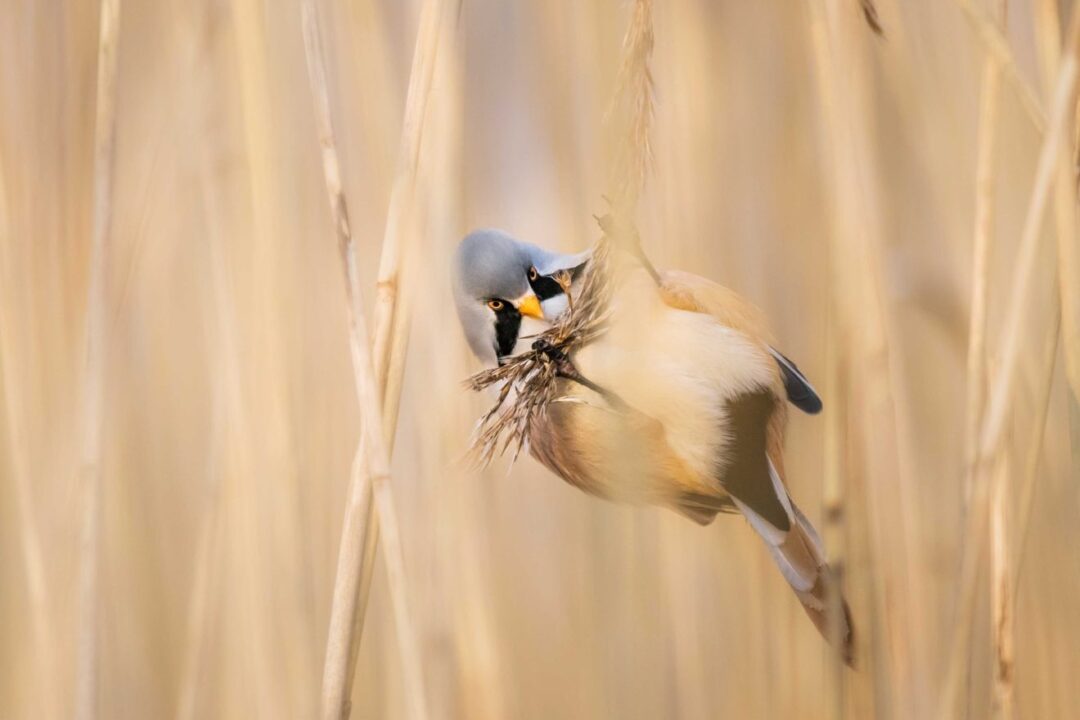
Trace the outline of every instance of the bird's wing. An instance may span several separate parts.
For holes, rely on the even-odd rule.
[[[764,388],[729,399],[726,403],[725,432],[729,439],[723,451],[724,460],[720,480],[725,490],[731,495],[739,509],[764,536],[778,539],[790,530],[792,512],[787,492],[777,474],[770,472],[769,455],[776,431],[771,420],[783,403],[771,390]],[[775,443],[782,442],[782,437],[775,437]]]
[[[822,411],[822,401],[809,381],[792,361],[770,345],[769,350],[780,367],[788,400],[799,409],[809,414],[816,414]]]
[[[739,331],[763,347],[769,347],[772,341],[764,314],[754,305],[730,289],[699,276],[684,271],[664,271],[661,275],[661,296],[666,305],[684,310],[712,315],[726,326]]]
[[[661,296],[665,303],[678,309],[709,314],[715,317],[725,325],[739,331],[751,339],[774,358],[788,400],[799,409],[809,414],[816,414],[822,410],[822,401],[808,380],[794,363],[774,347],[764,315],[757,307],[730,289],[694,274],[680,271],[665,271],[661,276],[662,281]]]

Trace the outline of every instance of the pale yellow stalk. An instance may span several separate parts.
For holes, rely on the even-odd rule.
[[[977,149],[975,213],[972,272],[971,310],[968,337],[967,372],[967,399],[965,437],[965,501],[969,502],[974,480],[980,428],[984,411],[987,382],[986,371],[986,338],[989,261],[994,221],[994,195],[996,151],[995,146],[999,113],[998,104],[1001,72],[999,58],[988,55],[984,60],[981,85]]]
[[[829,562],[842,589],[849,558],[849,490],[847,486],[846,445],[850,440],[847,431],[847,405],[850,401],[843,378],[845,367],[842,348],[848,345],[848,335],[838,317],[838,309],[834,300],[827,304],[826,361],[826,395],[831,401],[831,408],[826,417],[822,498],[822,537],[829,554]],[[819,4],[814,4],[810,30],[815,56],[815,75],[820,100],[825,107],[824,116],[830,120],[836,117],[834,102],[835,86],[827,23]],[[829,702],[834,718],[844,718],[847,709],[845,669],[841,657],[833,652],[830,656]],[[829,253],[829,276],[834,277],[840,272],[841,264],[835,254]],[[843,611],[837,601],[830,610],[838,619],[830,624],[836,628],[841,627],[838,616]],[[839,638],[830,638],[834,648],[839,646]]]
[[[996,463],[993,481],[994,485],[991,503],[990,581],[991,585],[992,639],[994,649],[993,706],[995,717],[1001,720],[1011,720],[1014,713],[1014,596],[1012,590],[1012,574],[1010,568],[1010,509],[1012,502],[1009,490],[1009,466],[1008,459],[1003,452]]]
[[[1020,357],[1024,348],[1021,332],[1030,313],[1030,300],[1032,293],[1044,212],[1055,176],[1060,148],[1066,137],[1066,127],[1074,110],[1078,74],[1077,43],[1080,38],[1080,12],[1074,12],[1068,35],[1068,51],[1060,63],[1048,128],[1041,148],[1033,187],[1024,224],[1002,336],[1001,348],[997,355],[1000,367],[981,430],[973,496],[964,536],[967,540],[961,563],[956,623],[953,640],[949,651],[945,690],[940,708],[940,717],[953,717],[961,700],[962,679],[970,650],[969,644],[971,616],[974,612],[979,560],[983,554],[990,523],[991,473],[1003,449],[1004,430],[1013,406]]]
[[[1012,593],[1017,595],[1024,562],[1026,545],[1032,525],[1032,512],[1043,451],[1043,444],[1052,394],[1055,365],[1059,348],[1061,318],[1059,310],[1056,306],[1050,322],[1050,331],[1044,347],[1037,376],[1041,385],[1038,391],[1037,409],[1031,437],[1025,459],[1020,485],[1015,537],[1017,538],[1013,564],[1015,568],[1012,584]]]
[[[383,398],[390,377],[399,389],[400,369],[391,373],[390,354],[396,346],[400,353],[395,359],[399,368],[404,361],[404,339],[408,326],[404,318],[395,318],[401,240],[410,228],[423,126],[439,35],[448,4],[434,0],[426,5],[408,96],[399,168],[391,198],[377,291],[374,352],[369,352],[356,258],[331,122],[318,15],[313,0],[307,0],[302,6],[306,56],[316,112],[326,182],[345,271],[350,314],[350,344],[365,433],[354,463],[337,573],[324,672],[322,713],[325,718],[347,717],[354,664],[359,642],[362,604],[366,599],[378,530],[370,520],[372,491],[385,541],[384,548],[410,713],[415,719],[428,716],[417,639],[406,596],[403,553],[390,483],[388,436],[396,422],[397,398]]]
[[[1058,246],[1058,296],[1055,300],[1048,339],[1039,364],[1037,413],[1019,490],[1019,506],[1016,536],[1014,594],[1018,584],[1023,558],[1023,549],[1027,538],[1048,411],[1057,352],[1064,335],[1067,378],[1071,381],[1067,335],[1069,331],[1068,309],[1073,300],[1071,296],[1080,286],[1077,273],[1080,269],[1070,266],[1074,259],[1071,255],[1075,247],[1077,229],[1075,183],[1072,161],[1074,149],[1063,141],[1058,157],[1057,174],[1054,190],[1054,213]],[[1039,0],[1035,9],[1036,37],[1044,83],[1051,89],[1061,59],[1060,26],[1057,3],[1052,0]],[[1074,315],[1073,323],[1080,322],[1080,317]]]
[[[20,388],[14,366],[16,343],[13,331],[15,298],[9,295],[0,300],[0,395],[4,396],[3,421],[8,433],[7,452],[10,458],[10,477],[15,487],[15,497],[22,557],[26,578],[26,587],[31,616],[30,620],[36,657],[41,711],[50,718],[59,715],[56,685],[56,650],[50,610],[50,599],[40,526],[33,498],[32,480],[27,455],[27,439],[25,435],[25,408],[20,399]],[[2,160],[0,160],[0,276],[7,290],[15,285],[13,274],[16,270],[8,262],[7,252],[14,240],[10,234]]]
[[[978,165],[976,172],[976,233],[973,264],[973,290],[968,359],[968,404],[966,446],[965,500],[970,501],[978,464],[978,435],[985,407],[985,392],[988,385],[985,344],[987,291],[990,240],[994,219],[994,147],[998,111],[997,102],[1000,67],[998,58],[989,55],[984,59],[983,92],[980,112]],[[1012,718],[1013,598],[1009,565],[1007,510],[1009,499],[1009,467],[1006,458],[1000,457],[995,468],[990,524],[991,528],[991,598],[993,621],[992,643],[995,651],[994,706],[1001,719]],[[1006,6],[1002,2],[998,7],[998,23],[1005,24]]]
[[[78,589],[79,618],[76,657],[75,718],[88,720],[97,717],[100,657],[98,647],[101,588],[99,572],[101,546],[100,527],[102,483],[101,469],[103,410],[107,344],[106,309],[108,242],[112,216],[112,198],[115,122],[117,57],[120,14],[119,0],[102,0],[100,10],[94,144],[94,173],[90,262],[90,273],[86,310],[80,465],[79,473],[83,498],[79,553],[81,561]]]
[[[209,431],[210,449],[207,466],[207,487],[204,495],[195,553],[194,575],[189,596],[186,635],[187,641],[182,665],[177,706],[177,719],[182,720],[196,719],[205,663],[208,656],[208,625],[215,606],[217,579],[223,532],[225,464],[230,443],[239,440],[242,447],[250,439],[243,395],[243,370],[240,363],[241,351],[239,344],[240,330],[226,256],[227,232],[220,223],[227,214],[221,202],[222,185],[212,171],[221,166],[223,153],[213,134],[218,129],[213,112],[209,109],[218,100],[212,82],[202,100],[208,105],[204,125],[207,140],[204,144],[205,155],[200,167],[203,205],[207,222],[206,242],[209,248],[210,285],[219,352],[214,369],[213,399]],[[251,462],[242,462],[243,468],[251,468]]]
[[[994,196],[996,155],[995,150],[999,111],[998,102],[1002,61],[1001,56],[988,53],[983,62],[977,147],[971,308],[968,335],[967,376],[967,403],[965,417],[964,500],[969,512],[978,469],[979,435],[983,420],[988,382],[986,349],[988,274],[994,222]],[[970,612],[957,620],[956,627],[962,630],[963,643],[970,642],[972,618]],[[996,23],[1004,23],[1005,5],[999,4]],[[950,686],[957,694],[964,685],[957,676]]]
[[[283,200],[277,181],[279,170],[277,143],[270,115],[273,110],[270,56],[272,45],[265,22],[265,9],[261,0],[232,0],[228,17],[235,36],[235,59],[239,78],[238,97],[244,147],[246,186],[249,202],[252,253],[264,264],[266,249],[281,242],[282,235],[277,225],[277,208]],[[257,509],[254,505],[257,479],[250,477],[252,465],[242,460],[235,469],[228,470],[237,480],[234,487],[222,487],[225,518],[230,522],[226,544],[237,541],[243,546],[239,554],[251,558],[239,568],[241,586],[234,603],[240,607],[239,650],[243,673],[251,677],[254,691],[249,698],[240,696],[229,700],[249,704],[254,715],[267,716],[279,700],[283,684],[271,682],[273,663],[267,629],[270,622],[264,605],[259,603],[258,594],[268,584],[266,564],[260,560]]]
[[[1017,365],[1023,346],[1021,336],[1034,278],[1044,212],[1055,175],[1061,147],[1072,135],[1067,133],[1067,125],[1071,120],[1076,100],[1078,69],[1077,51],[1080,40],[1080,12],[1074,12],[1069,29],[1069,49],[1063,58],[1058,71],[1049,127],[1041,149],[1034,183],[1021,237],[1019,255],[1015,269],[1002,343],[1000,381],[990,403],[980,440],[982,454],[985,459],[999,446],[1002,432],[1013,402],[1017,375]]]
[[[382,395],[383,428],[389,453],[393,451],[410,323],[411,297],[404,286],[408,270],[399,266],[403,255],[407,261],[417,251],[409,246],[401,249],[408,237],[419,233],[421,208],[417,198],[417,178],[431,85],[442,36],[452,32],[460,15],[461,0],[430,0],[423,6],[408,91],[397,166],[383,242],[376,297],[374,344],[374,364]],[[355,616],[354,638],[348,661],[348,674],[350,684],[363,628],[380,531],[379,518],[371,514],[369,497],[367,503],[360,581]],[[353,467],[363,450],[362,443],[357,449]]]
[[[1017,94],[1025,111],[1035,128],[1041,132],[1046,128],[1046,116],[1035,90],[1020,71],[1009,43],[1003,35],[997,22],[983,9],[975,4],[973,0],[955,0],[971,23],[989,55],[996,58],[1001,68],[1006,75]]]
[[[1073,124],[1070,132],[1068,128],[1058,156],[1057,175],[1054,190],[1054,211],[1057,239],[1062,342],[1064,349],[1066,375],[1075,398],[1080,399],[1080,236],[1078,232],[1077,205],[1077,169],[1076,160],[1080,145],[1076,139],[1080,126],[1077,122],[1077,113],[1067,115],[1067,121]],[[1060,60],[1060,24],[1057,3],[1052,0],[1039,0],[1035,12],[1037,39],[1043,73],[1048,89],[1051,85]]]
[[[832,400],[832,407],[826,419],[822,498],[822,537],[829,554],[829,564],[835,574],[839,588],[843,588],[849,560],[849,530],[848,523],[849,501],[846,483],[844,449],[847,439],[845,431],[846,419],[845,407],[849,401],[845,394],[839,348],[844,345],[844,339],[837,326],[835,309],[830,309],[826,337],[826,396]],[[842,719],[846,714],[846,671],[839,653],[830,653],[829,689],[832,717]],[[831,627],[842,628],[840,597],[836,595],[833,600]],[[838,636],[829,639],[833,647],[840,647],[843,639]]]
[[[872,658],[879,703],[898,716],[916,716],[923,699],[920,689],[927,681],[922,672],[922,640],[908,630],[920,624],[922,591],[913,562],[915,530],[914,501],[901,469],[905,463],[899,443],[891,364],[889,309],[885,299],[881,250],[879,203],[874,179],[863,173],[874,164],[873,129],[868,120],[867,78],[861,69],[868,61],[864,47],[872,37],[849,11],[850,7],[835,0],[822,0],[811,4],[815,26],[820,27],[823,41],[814,47],[823,112],[824,140],[833,171],[834,230],[831,241],[831,259],[835,264],[833,288],[840,331],[847,340],[843,366],[849,371],[851,432],[848,452],[856,459],[851,470],[852,481],[865,493],[870,549],[873,560],[873,617],[878,626],[860,631],[864,637],[879,634],[882,652]],[[900,537],[888,536],[891,527]]]

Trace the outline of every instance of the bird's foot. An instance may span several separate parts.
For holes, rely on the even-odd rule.
[[[580,373],[565,351],[553,344],[545,338],[540,338],[533,343],[533,349],[547,356],[554,365],[557,376],[566,379],[576,382],[600,395],[613,407],[620,410],[628,408],[627,404],[615,393],[591,381]]]
[[[533,350],[543,354],[553,363],[556,370],[556,375],[569,379],[576,380],[581,376],[565,351],[545,338],[541,337],[534,342],[532,346]]]
[[[664,285],[658,272],[646,255],[643,249],[640,235],[634,223],[621,217],[617,218],[614,214],[609,213],[602,216],[594,216],[603,232],[615,241],[617,246],[621,245],[632,254],[649,274],[658,287]]]

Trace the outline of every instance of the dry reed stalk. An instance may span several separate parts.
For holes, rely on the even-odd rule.
[[[981,82],[977,148],[971,310],[968,341],[967,368],[967,395],[965,435],[965,478],[964,493],[965,503],[969,503],[973,485],[978,451],[979,432],[982,422],[987,384],[986,369],[986,315],[990,250],[994,219],[994,196],[996,152],[995,147],[999,114],[999,93],[1001,73],[1000,59],[989,54],[984,60]],[[1004,21],[1005,10],[1004,3],[999,5],[998,20]]]
[[[843,375],[843,360],[839,348],[847,342],[847,334],[837,318],[838,310],[834,294],[827,303],[826,330],[826,374],[827,396],[832,399],[832,410],[826,417],[822,498],[823,510],[822,538],[830,553],[829,560],[843,588],[843,575],[848,554],[846,516],[848,509],[848,489],[845,479],[844,447],[847,442],[845,408],[847,400]],[[822,3],[810,3],[811,20],[809,28],[814,57],[814,74],[819,99],[824,107],[823,114],[829,123],[836,117],[834,77],[828,27]],[[830,657],[830,706],[836,718],[844,718],[846,709],[844,670],[842,660],[837,654]],[[829,278],[838,275],[837,259],[830,246],[827,261]],[[838,602],[834,602],[829,612],[837,619],[843,611]],[[834,226],[839,222],[834,216],[831,220]],[[834,627],[841,627],[837,622],[829,622]],[[840,638],[829,638],[831,644]],[[855,648],[857,655],[862,649]]]
[[[403,255],[408,259],[414,252],[406,242],[410,234],[416,234],[417,178],[431,87],[442,34],[451,32],[460,14],[461,0],[428,1],[423,8],[414,53],[398,153],[397,165],[389,203],[376,289],[375,326],[373,342],[375,370],[382,394],[383,427],[389,452],[393,451],[411,317],[410,298],[403,285],[408,266],[399,267]],[[364,541],[364,550],[357,610],[356,644],[352,649],[351,667],[354,663],[367,607],[379,535],[379,518],[371,516],[369,510]]]
[[[239,101],[244,149],[244,166],[253,241],[250,253],[262,271],[269,249],[281,242],[278,207],[284,201],[279,186],[278,143],[270,117],[274,110],[265,9],[262,0],[234,0],[229,4],[230,24],[234,31],[236,60],[239,78]],[[237,546],[236,554],[246,559],[240,566],[226,565],[228,572],[240,572],[237,581],[241,591],[225,598],[226,607],[241,608],[235,633],[238,637],[237,652],[244,673],[250,675],[254,692],[236,699],[257,716],[267,716],[280,700],[283,684],[271,682],[274,667],[266,606],[259,602],[259,593],[268,586],[266,565],[261,561],[262,539],[258,535],[259,512],[254,501],[258,492],[248,464],[242,460],[225,472],[236,481],[223,483],[223,509],[226,538],[225,547]]]
[[[1073,149],[1063,142],[1058,158],[1056,182],[1054,188],[1055,218],[1059,260],[1058,291],[1050,324],[1050,333],[1039,367],[1040,388],[1037,392],[1037,413],[1021,479],[1015,559],[1015,577],[1012,583],[1012,593],[1016,592],[1030,520],[1030,516],[1036,485],[1036,476],[1042,451],[1042,443],[1049,407],[1056,354],[1063,335],[1068,333],[1067,309],[1071,301],[1069,285],[1076,291],[1080,269],[1073,267],[1073,274],[1068,273],[1077,230],[1075,196],[1075,178],[1072,163]],[[1052,89],[1055,75],[1061,59],[1060,26],[1057,3],[1052,0],[1039,0],[1035,9],[1036,39],[1043,79],[1048,90]],[[1069,348],[1066,340],[1065,357],[1069,362]]]
[[[1033,281],[1043,217],[1051,186],[1055,178],[1060,149],[1066,138],[1066,128],[1074,110],[1076,99],[1080,57],[1080,11],[1074,11],[1068,34],[1068,49],[1060,64],[1058,71],[1049,129],[1040,152],[1033,189],[1023,228],[1018,260],[1016,264],[1002,343],[1000,387],[992,397],[980,439],[982,456],[986,459],[999,445],[1004,426],[1012,407],[1019,358],[1023,347],[1021,332]]]
[[[384,356],[374,359],[377,376],[383,366],[387,368],[383,375],[384,381],[380,385],[382,396],[382,423],[388,455],[392,458],[396,442],[396,432],[407,353],[413,297],[410,283],[416,279],[412,276],[423,266],[417,264],[414,257],[418,250],[415,243],[406,243],[395,283],[396,300],[393,310],[393,327]],[[367,531],[364,540],[364,552],[356,610],[357,621],[350,665],[354,669],[364,624],[381,532],[380,512],[374,512],[369,504]],[[419,198],[424,194],[418,190],[418,196],[410,212],[411,219],[405,232],[405,237],[419,237],[426,200]],[[358,445],[357,452],[362,454],[363,448]],[[378,505],[378,489],[374,488]],[[389,544],[386,551],[393,551]],[[350,678],[355,673],[350,669]]]
[[[322,716],[329,719],[349,716],[351,685],[360,636],[361,608],[366,601],[378,531],[370,510],[373,492],[385,540],[384,550],[411,716],[419,718],[427,717],[419,651],[405,592],[404,560],[389,478],[389,447],[399,399],[385,397],[388,383],[393,376],[396,395],[400,395],[400,375],[408,324],[402,316],[395,318],[400,247],[412,214],[423,129],[439,37],[449,3],[433,0],[426,5],[418,39],[407,102],[398,170],[392,194],[380,266],[373,354],[369,351],[354,243],[351,234],[333,134],[317,10],[313,0],[306,0],[302,7],[306,56],[322,150],[324,172],[345,272],[350,321],[350,343],[365,432],[354,460],[336,579],[323,682]],[[399,367],[391,371],[390,356],[395,347],[401,354],[394,358]]]
[[[616,147],[609,182],[612,211],[617,219],[624,221],[632,216],[644,187],[652,158],[650,135],[654,112],[654,81],[649,65],[654,45],[652,14],[653,0],[636,0],[622,46],[623,57],[616,83],[616,88],[608,118],[614,121],[614,134],[620,141]]]
[[[1012,594],[1017,595],[1025,553],[1025,549],[1031,526],[1031,516],[1043,448],[1043,442],[1052,394],[1054,371],[1059,346],[1061,315],[1056,303],[1054,313],[1050,323],[1050,334],[1046,341],[1038,376],[1042,383],[1038,392],[1037,413],[1033,427],[1032,436],[1025,459],[1019,492],[1019,498],[1014,563],[1015,570],[1012,582]]]
[[[176,715],[179,720],[193,720],[197,715],[198,691],[206,653],[207,626],[214,586],[215,572],[222,534],[221,464],[223,452],[221,436],[224,432],[222,390],[223,382],[219,382],[214,395],[214,405],[210,426],[211,450],[207,463],[209,483],[195,550],[195,566],[188,603],[186,636],[187,640],[182,661]]]
[[[1001,64],[995,56],[989,55],[984,59],[976,179],[975,232],[971,321],[969,330],[967,431],[965,439],[965,503],[970,503],[978,462],[978,435],[983,419],[986,389],[989,383],[985,345],[987,292],[990,240],[994,218],[994,147],[998,110],[998,90]],[[1002,457],[996,467],[991,510],[991,599],[994,630],[992,640],[996,658],[993,687],[996,707],[1002,718],[1012,718],[1012,597],[1008,563],[1008,544],[1006,518],[1008,487],[1008,463]],[[1007,9],[1004,1],[997,4],[997,23],[1003,28]]]
[[[991,502],[991,519],[990,572],[992,619],[992,643],[994,648],[993,705],[995,716],[1001,720],[1011,720],[1014,710],[1013,652],[1014,629],[1014,603],[1012,589],[1012,575],[1010,570],[1009,521],[1009,509],[1011,505],[1008,458],[1003,453],[999,458],[994,471],[994,485]]]
[[[1066,133],[1072,143],[1063,142],[1059,153],[1054,198],[1058,253],[1059,289],[1066,375],[1075,397],[1080,400],[1080,237],[1077,233],[1077,154],[1080,150],[1080,124],[1077,113],[1067,118],[1074,123],[1071,133]],[[1060,61],[1060,22],[1057,3],[1050,0],[1039,0],[1035,12],[1037,40],[1044,80],[1049,91],[1052,87],[1055,72]]]
[[[1002,63],[1001,56],[989,52],[984,60],[981,84],[978,126],[971,308],[967,362],[967,403],[965,417],[965,470],[963,487],[965,507],[970,507],[975,486],[979,452],[979,433],[983,423],[986,390],[988,385],[986,347],[986,314],[989,264],[994,218],[995,146],[999,112],[998,103]],[[1005,21],[1006,8],[1003,2],[997,5],[995,30],[999,30]],[[971,638],[969,631],[964,638]]]
[[[1080,233],[1077,228],[1076,199],[1076,174],[1072,153],[1067,153],[1063,150],[1058,169],[1058,180],[1055,192],[1056,198],[1056,213],[1058,217],[1058,259],[1060,300],[1062,308],[1062,327],[1064,351],[1066,363],[1066,375],[1076,402],[1080,402]]]
[[[199,686],[205,660],[209,619],[212,614],[224,516],[223,467],[231,438],[249,438],[243,398],[243,380],[238,342],[240,332],[224,246],[228,235],[220,220],[226,212],[221,201],[222,188],[214,173],[224,163],[224,152],[214,139],[219,127],[219,119],[212,113],[218,99],[212,82],[201,100],[207,107],[203,130],[205,155],[200,167],[203,206],[207,224],[206,240],[210,251],[210,281],[219,352],[212,376],[218,380],[214,387],[212,414],[209,430],[210,450],[207,466],[207,485],[196,546],[194,572],[189,599],[186,634],[187,638],[179,685],[177,716],[180,720],[196,718]]]
[[[21,543],[21,552],[26,578],[27,598],[30,608],[30,620],[37,665],[38,696],[41,701],[40,711],[47,717],[59,717],[58,694],[55,688],[56,666],[54,636],[49,615],[49,592],[38,516],[34,506],[25,436],[23,408],[19,396],[19,384],[12,362],[17,345],[11,330],[16,320],[9,315],[13,307],[13,298],[4,298],[0,303],[0,391],[4,399],[3,421],[8,433],[8,454],[11,460],[10,475],[15,487],[16,513]],[[6,289],[16,285],[13,276],[14,270],[6,252],[11,246],[2,158],[0,158],[0,275]]]
[[[1076,201],[1077,175],[1072,166],[1072,159],[1059,160],[1057,187],[1054,194],[1058,196],[1057,207],[1058,227],[1071,226],[1071,232],[1057,232],[1057,256],[1058,288],[1062,303],[1062,331],[1065,348],[1065,375],[1069,382],[1075,402],[1080,403],[1080,280],[1080,233],[1077,228]]]
[[[862,170],[873,166],[873,134],[867,122],[867,79],[859,69],[866,65],[862,52],[865,36],[855,28],[847,7],[834,0],[821,0],[810,5],[820,40],[815,45],[816,72],[823,109],[823,124],[833,172],[834,229],[830,259],[835,268],[834,301],[839,311],[839,329],[850,342],[845,348],[844,366],[850,370],[851,393],[849,450],[858,461],[852,464],[852,477],[866,497],[873,576],[874,618],[880,625],[865,634],[878,637],[886,655],[875,656],[875,669],[884,670],[876,688],[883,706],[902,717],[917,715],[921,697],[921,640],[909,630],[920,625],[922,589],[912,561],[911,541],[915,536],[911,487],[903,481],[901,469],[904,462],[899,445],[890,364],[890,333],[878,236],[880,221],[875,184]],[[890,538],[885,528],[896,527],[899,519],[900,538]]]
[[[394,318],[393,328],[388,345],[389,353],[375,358],[377,375],[385,365],[388,369],[383,375],[385,382],[381,384],[383,404],[382,408],[383,426],[386,436],[387,450],[392,456],[395,446],[397,422],[408,343],[412,296],[407,285],[409,268],[415,268],[416,264],[406,259],[400,272],[403,281],[395,284],[397,295],[396,306],[392,314]],[[364,541],[364,551],[357,608],[356,644],[353,648],[350,666],[354,666],[370,594],[371,582],[374,570],[374,559],[377,552],[380,529],[378,517],[369,510],[368,521]],[[411,256],[412,252],[406,247],[406,255]],[[358,446],[357,453],[362,452],[362,447]]]
[[[832,400],[832,407],[826,418],[824,438],[824,456],[822,502],[822,537],[829,554],[829,562],[839,587],[844,588],[849,556],[848,545],[849,530],[847,518],[848,510],[848,495],[845,480],[844,453],[847,398],[842,377],[843,373],[839,349],[845,342],[837,326],[835,309],[830,307],[826,320],[826,396]],[[833,717],[843,719],[846,713],[845,691],[846,687],[845,669],[842,657],[837,653],[831,653],[829,665],[829,692]],[[832,598],[830,626],[836,630],[829,640],[833,647],[841,647],[842,640],[839,636],[839,628],[843,627],[842,618],[843,609],[838,595]],[[835,271],[830,265],[829,276],[833,278]]]
[[[1020,356],[1024,345],[1021,336],[1034,281],[1043,216],[1052,184],[1055,178],[1060,148],[1065,139],[1067,123],[1074,111],[1078,73],[1077,51],[1080,43],[1080,12],[1074,10],[1067,38],[1068,49],[1058,69],[1050,120],[1040,153],[1030,200],[1022,232],[999,353],[1000,369],[980,433],[974,489],[965,527],[966,542],[961,563],[954,634],[947,658],[946,684],[940,709],[941,718],[953,717],[960,701],[975,602],[978,567],[990,526],[991,474],[1002,450],[1005,424],[1012,410]]]
[[[106,307],[106,275],[108,263],[108,237],[111,223],[115,122],[117,51],[120,15],[119,0],[102,0],[100,10],[94,141],[94,166],[90,269],[87,297],[81,431],[80,475],[83,497],[83,512],[80,537],[80,569],[78,585],[79,628],[76,655],[75,718],[89,720],[97,716],[99,672],[98,629],[100,606],[100,524],[102,485],[101,466],[103,409],[107,346]]]
[[[1036,92],[1020,71],[1011,48],[995,20],[971,0],[955,0],[972,25],[988,53],[997,59],[1001,68],[1017,93],[1030,120],[1038,131],[1044,132],[1046,127],[1046,117]]]
[[[982,476],[986,473],[985,460],[980,459],[976,468],[965,528],[959,581],[960,591],[953,613],[952,633],[947,650],[944,687],[939,704],[937,717],[946,720],[960,716],[959,703],[964,702],[968,679],[968,654],[973,631],[978,572],[984,549],[984,539],[989,527],[989,489]]]

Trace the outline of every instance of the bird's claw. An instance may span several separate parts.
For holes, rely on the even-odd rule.
[[[606,400],[613,407],[620,410],[626,410],[630,407],[615,393],[593,382],[581,374],[565,352],[545,338],[540,338],[534,342],[532,346],[534,350],[545,355],[554,364],[556,376],[573,381],[595,392]]]
[[[630,220],[618,217],[611,213],[607,213],[602,216],[594,216],[604,234],[613,239],[617,244],[622,243],[639,262],[658,286],[663,286],[663,280],[645,253],[642,244],[641,238],[635,224]]]
[[[555,345],[546,338],[542,337],[533,342],[532,349],[544,355],[554,364],[557,375],[571,379],[575,379],[580,375],[567,355],[563,350]]]

